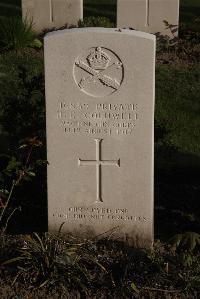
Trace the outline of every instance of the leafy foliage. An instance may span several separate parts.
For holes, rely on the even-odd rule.
[[[89,17],[85,17],[84,19],[79,21],[78,26],[79,27],[103,27],[110,28],[114,27],[114,25],[108,18],[104,17],[96,16],[98,17],[91,16]]]
[[[41,222],[46,228],[46,219],[44,215],[46,212],[46,171],[44,167],[40,167],[39,163],[46,159],[46,151],[44,147],[32,153],[29,165],[24,170],[26,153],[30,148],[35,136],[45,144],[45,108],[44,85],[43,64],[42,55],[34,50],[29,51],[21,51],[16,55],[15,51],[6,52],[0,56],[0,121],[1,125],[0,132],[0,137],[5,136],[3,143],[0,149],[0,166],[1,176],[0,189],[4,189],[9,192],[12,191],[11,185],[15,189],[14,198],[11,195],[11,200],[3,220],[3,225],[7,225],[5,221],[8,219],[14,210],[19,209],[9,223],[8,229],[12,228],[15,232],[24,229],[30,231],[32,226],[37,227],[36,229],[40,230]],[[7,202],[8,198],[4,191],[1,195],[3,206]],[[20,184],[16,189],[16,180],[23,178],[24,183],[22,188]],[[23,144],[23,148],[17,149],[19,144]],[[25,140],[28,135],[30,140]],[[18,212],[21,206],[21,213]],[[35,171],[37,175],[34,179]]]
[[[1,89],[0,98],[0,121],[3,131],[9,134],[9,141],[15,144],[21,139],[25,138],[28,136],[37,136],[44,139],[45,133],[45,110],[44,87],[43,62],[41,57],[32,52],[22,53],[18,55],[14,52],[13,52],[0,55],[0,91]]]
[[[90,249],[91,244],[87,241],[75,244],[62,239],[59,234],[52,236],[45,234],[41,237],[35,233],[32,235],[27,235],[23,240],[23,246],[18,251],[20,255],[8,260],[3,263],[3,265],[14,264],[19,268],[19,270],[15,278],[15,282],[18,278],[23,281],[28,282],[32,285],[36,285],[40,287],[57,284],[62,284],[68,292],[73,288],[79,290],[80,292],[87,293],[87,288],[97,277],[97,272],[107,273],[106,269],[99,263],[97,258]]]
[[[28,181],[35,177],[35,169],[38,161],[31,161],[31,155],[33,154],[33,150],[37,147],[41,147],[42,143],[35,137],[33,138],[26,139],[24,144],[22,144],[19,148],[20,153],[16,153],[20,156],[19,157],[12,155],[13,156],[6,155],[7,160],[7,164],[4,169],[1,164],[1,155],[0,158],[0,183],[2,187],[0,191],[0,225],[2,230],[1,233],[4,234],[7,228],[10,219],[16,209],[19,209],[19,207],[16,207],[15,203],[10,206],[10,202],[12,198],[14,189],[24,181]]]
[[[179,253],[180,259],[184,266],[190,266],[196,261],[195,254],[195,248],[197,251],[199,247],[200,249],[200,234],[193,232],[186,232],[183,234],[176,234],[170,241],[174,250],[175,250]]]
[[[163,62],[168,64],[176,62],[182,62],[191,64],[192,63],[198,63],[200,59],[200,33],[197,31],[193,31],[190,29],[179,26],[179,36],[175,36],[170,38],[169,36],[165,36],[158,34],[156,34],[157,40],[156,48],[157,54],[157,60],[159,61],[162,56],[164,58]],[[165,21],[167,29],[168,27],[169,29],[172,25]]]
[[[21,17],[14,17],[10,18],[2,17],[0,19],[0,48],[2,48],[5,50],[13,49],[18,50],[28,47],[33,47],[40,48],[42,47],[42,43],[36,38],[36,34],[33,32],[32,28],[32,24],[27,21],[26,19],[22,21]]]

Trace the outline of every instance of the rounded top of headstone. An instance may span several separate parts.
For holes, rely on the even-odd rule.
[[[87,33],[94,33],[113,34],[124,34],[134,36],[140,38],[148,39],[151,40],[155,41],[156,40],[156,36],[153,34],[151,34],[135,30],[129,29],[112,28],[94,27],[86,27],[84,28],[75,28],[60,30],[55,31],[48,33],[45,35],[45,39],[57,36],[62,36],[66,34],[82,33],[86,34]]]

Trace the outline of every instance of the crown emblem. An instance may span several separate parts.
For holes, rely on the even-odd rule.
[[[87,58],[87,60],[91,68],[93,68],[95,70],[105,70],[108,66],[109,63],[111,59],[110,58],[106,53],[102,51],[101,47],[97,47],[94,52],[91,53]]]

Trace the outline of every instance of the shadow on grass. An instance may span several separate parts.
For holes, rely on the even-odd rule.
[[[13,196],[13,199],[15,207],[21,207],[15,213],[11,219],[8,226],[7,232],[11,234],[21,234],[35,232],[45,232],[48,230],[47,209],[47,204],[46,169],[37,173],[37,178],[30,182],[26,182],[21,186],[15,189],[16,190]]]
[[[157,146],[155,154],[155,238],[166,240],[177,233],[182,233],[188,231],[200,232],[200,221],[199,208],[200,188],[199,180],[200,166],[200,158],[196,156],[182,153],[173,148],[165,146]],[[17,189],[15,195],[15,206],[21,206],[21,212],[18,210],[11,220],[8,229],[9,233],[26,233],[47,231],[47,213],[46,170],[37,173],[37,179],[27,182]]]
[[[10,234],[23,234],[35,232],[44,232],[48,231],[47,208],[47,173],[46,164],[38,166],[34,169],[35,176],[30,180],[23,180],[20,184],[15,187],[11,197],[11,200],[7,209],[5,215],[3,222],[5,224],[8,218],[9,220],[6,231]],[[1,144],[0,153],[0,179],[1,177],[1,171],[5,169],[10,161],[10,155],[12,151],[8,151],[8,147],[10,149],[9,138],[1,138],[5,136],[0,134],[0,141],[4,141],[4,144]],[[34,155],[33,161],[41,159],[45,161],[46,153],[45,145],[44,148]],[[10,191],[9,186],[11,187],[14,176],[6,178],[6,183],[8,191]],[[2,182],[0,180],[0,189],[2,188],[1,184]],[[4,150],[4,147],[7,148],[7,150]],[[35,157],[38,156],[38,159]]]
[[[200,169],[200,159],[198,156],[182,153],[171,147],[167,147],[166,145],[156,147],[155,156],[155,234],[156,238],[165,239],[177,233],[182,233],[188,231],[200,231],[200,218],[199,209],[200,187],[199,179]]]

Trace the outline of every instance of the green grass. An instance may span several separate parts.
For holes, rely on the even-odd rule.
[[[163,139],[167,144],[172,145],[183,152],[196,155],[200,157],[200,119],[199,115],[200,107],[200,68],[197,66],[190,67],[186,66],[178,67],[158,66],[156,74],[156,121],[160,126],[165,128],[165,135]]]
[[[155,184],[156,206],[162,206],[164,210],[156,212],[156,235],[163,238],[174,233],[178,233],[184,230],[198,230],[200,221],[198,213],[198,201],[200,189],[198,180],[199,178],[198,174],[200,167],[200,120],[199,116],[200,106],[200,68],[194,64],[191,66],[179,64],[175,66],[167,65],[158,65],[156,72],[156,102],[155,125],[155,167],[156,171]],[[44,116],[45,105],[44,98],[44,86],[43,63],[41,59],[35,57],[36,51],[28,55],[16,57],[15,53],[11,53],[0,60],[2,69],[2,72],[6,73],[6,77],[2,77],[0,84],[2,87],[2,91],[0,95],[1,105],[1,124],[3,125],[11,146],[26,136],[40,136],[44,139],[45,129],[44,125],[45,121]],[[36,190],[42,189],[42,185],[45,185],[46,175],[36,182],[37,188],[29,186],[21,190],[19,196],[19,201],[24,210],[23,215],[15,218],[15,224],[14,229],[20,232],[22,222],[26,222],[30,230],[34,228],[36,223],[31,215],[40,215],[39,211],[44,201],[41,201],[41,205],[35,204],[37,196],[32,198],[33,191],[29,197],[31,204],[24,200],[28,189],[33,188]],[[37,225],[37,229],[42,229],[44,223],[38,218]],[[45,190],[43,190],[40,197],[45,197]],[[30,110],[32,112],[30,120]]]
[[[198,209],[198,200],[200,192],[199,178],[200,162],[200,119],[199,115],[200,107],[200,69],[198,65],[189,66],[185,65],[170,66],[166,65],[159,65],[156,70],[156,87],[155,132],[155,222],[156,237],[165,238],[174,233],[178,233],[189,230],[198,231],[200,228],[200,219]]]

